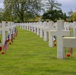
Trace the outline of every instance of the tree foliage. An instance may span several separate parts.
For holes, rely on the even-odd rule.
[[[4,18],[4,12],[3,14],[4,11],[1,7],[0,10],[0,21],[1,23]]]
[[[59,3],[55,0],[47,0],[46,5],[46,6],[49,10],[60,9],[61,4]]]
[[[56,21],[60,19],[62,19],[66,20],[66,14],[61,11],[63,10],[51,10],[47,11],[47,12],[43,14],[42,19],[47,20],[45,19],[49,19],[55,21]]]
[[[12,20],[14,19],[12,18],[17,19],[18,19],[22,22],[24,22],[27,18],[26,17],[32,18],[33,17],[36,15],[38,15],[39,11],[40,13],[41,7],[41,0],[4,0],[5,12],[6,17],[5,18],[6,20],[9,15],[11,21]],[[6,16],[6,14],[7,14],[7,15]]]
[[[72,15],[72,21],[76,21],[76,13],[75,11]]]

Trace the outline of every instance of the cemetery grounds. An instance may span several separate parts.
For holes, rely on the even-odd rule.
[[[0,51],[0,75],[76,75],[76,49],[74,48],[73,47],[73,52],[72,56],[68,57],[66,57],[66,58],[62,60],[63,59],[57,59],[57,51],[56,47],[51,47],[53,48],[48,47],[48,42],[44,42],[42,38],[41,38],[37,35],[32,32],[25,30],[21,30],[23,29],[18,28],[18,35],[19,36],[15,37],[14,44],[13,42],[10,46],[9,44],[9,47],[6,53],[2,55]],[[68,53],[68,48],[65,48],[66,54]]]

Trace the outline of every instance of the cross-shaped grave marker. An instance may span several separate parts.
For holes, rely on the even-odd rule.
[[[63,59],[65,57],[65,53],[63,45],[63,36],[69,36],[70,35],[70,31],[69,30],[65,31],[67,30],[64,30],[64,21],[62,20],[58,20],[57,23],[57,30],[50,30],[49,36],[57,36],[57,58],[59,59]]]
[[[74,33],[74,37],[76,37],[76,22],[73,22],[72,26]]]
[[[40,33],[40,28],[41,22],[38,22],[36,27],[37,29],[37,35],[41,34]]]
[[[7,26],[6,21],[2,21],[2,29],[1,27],[2,35],[2,45],[4,45],[6,38],[6,30],[8,33],[12,33],[13,32],[14,34],[14,28],[17,26],[13,25],[15,23],[11,22],[12,23],[9,22]]]
[[[6,31],[8,31],[8,29],[6,27],[6,21],[2,21],[2,45],[4,45],[6,38]]]
[[[45,22],[44,23],[44,28],[43,26],[44,36],[44,41],[47,41],[48,39],[48,32],[46,30],[50,28],[47,28],[47,24],[49,23]]]
[[[14,34],[16,25],[15,26],[14,22],[8,22],[8,26],[6,28],[8,29],[8,33],[10,37],[9,37],[11,40],[11,35]]]
[[[44,37],[43,36],[43,26],[44,26],[43,22],[40,22],[41,25],[40,30],[40,38]]]
[[[53,27],[53,23],[54,25],[53,21],[50,21],[49,24],[49,29],[44,29],[49,32],[49,47],[53,47],[54,45],[53,38],[52,34],[50,37],[50,30],[55,30],[57,29]]]
[[[12,32],[10,28],[11,24],[11,22],[8,22],[9,30],[8,28],[9,39],[11,39],[11,36]]]

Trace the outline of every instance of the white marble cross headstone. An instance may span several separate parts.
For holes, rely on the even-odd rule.
[[[62,20],[58,20],[57,23],[57,30],[50,30],[50,36],[57,36],[57,58],[59,59],[63,59],[65,57],[65,53],[63,45],[63,41],[62,37],[65,36],[69,36],[70,35],[70,31],[69,30],[65,31],[67,30],[64,30],[64,21]]]
[[[44,35],[43,34],[44,32],[43,31],[44,23],[42,22],[40,22],[40,26],[41,24],[40,29],[40,37],[41,39]]]
[[[74,33],[74,37],[76,37],[76,22],[73,22],[73,25],[72,25]]]
[[[44,25],[43,29],[44,35],[44,41],[47,41],[48,38],[47,35],[48,34],[46,30],[45,30],[47,27],[47,22],[44,22],[43,25]]]
[[[8,31],[8,29],[6,27],[6,21],[2,21],[2,45],[4,45],[6,38],[6,31]]]
[[[49,29],[47,30],[49,33],[49,47],[53,47],[54,45],[53,41],[53,37],[54,36],[50,35],[50,30],[55,30],[57,29],[53,27],[53,23],[54,25],[53,21],[50,21],[49,24]]]
[[[38,22],[37,25],[37,35],[41,34],[40,33],[40,27],[42,23],[43,22]]]
[[[9,22],[8,23],[8,29],[9,39],[11,39],[12,29],[11,27],[13,23]]]

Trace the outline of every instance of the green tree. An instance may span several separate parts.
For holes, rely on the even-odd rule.
[[[50,10],[48,11],[46,12],[48,13],[44,13],[42,17],[42,19],[47,20],[45,19],[50,19],[51,20],[56,21],[60,19],[62,19],[66,20],[66,14],[63,13],[62,10]]]
[[[71,19],[73,20],[71,21],[76,21],[76,13],[75,11],[72,15]]]
[[[69,21],[73,21],[72,20],[73,11],[71,9],[68,13],[69,17],[68,15],[69,19]]]
[[[67,17],[66,13],[63,13],[63,18],[66,22]]]
[[[1,23],[3,19],[4,21],[4,12],[3,14],[4,11],[1,7],[0,10],[0,21]]]
[[[18,16],[18,21],[20,17],[20,21],[23,22],[24,22],[26,18],[25,19],[26,14],[27,16],[30,15],[30,13],[32,17],[33,15],[33,17],[39,14],[40,11],[42,6],[40,5],[42,5],[41,0],[4,0],[5,12],[5,14],[8,12],[7,18],[9,14],[10,17],[12,18],[16,18],[16,20]],[[28,12],[28,15],[27,14]],[[11,16],[12,16],[13,17],[11,17]],[[29,16],[29,17],[30,17],[31,16]]]

